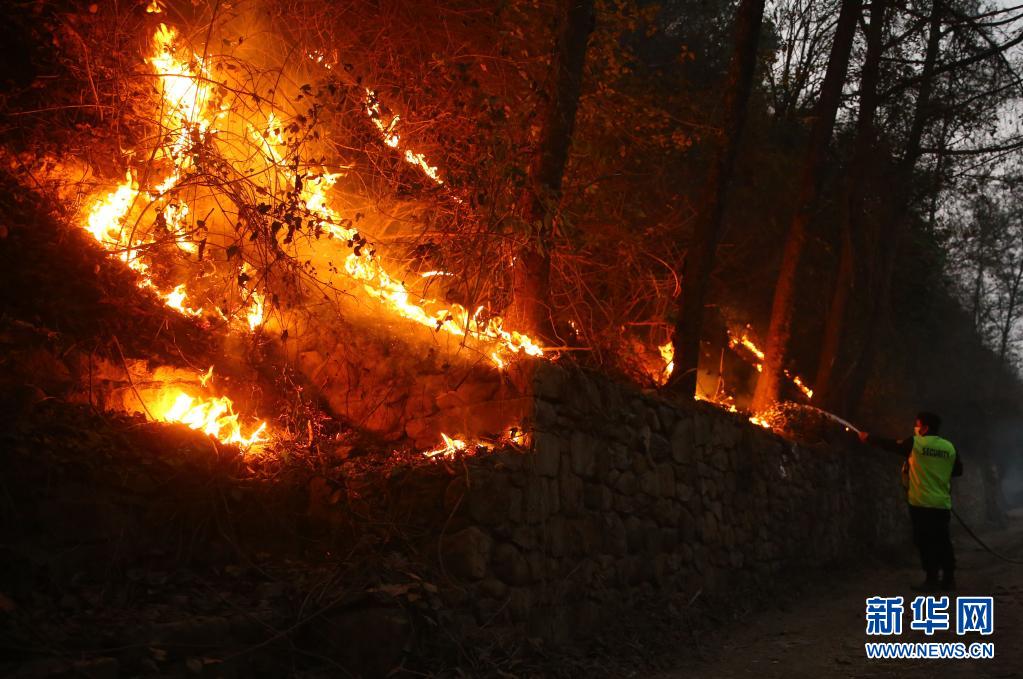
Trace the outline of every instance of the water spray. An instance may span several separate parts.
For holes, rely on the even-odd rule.
[[[805,407],[812,409],[843,427],[846,431],[850,431],[859,434],[863,432],[850,422],[832,413],[815,406],[807,404]]]
[[[953,509],[950,510],[952,514],[959,522],[969,535],[974,540],[985,550],[997,558],[1008,563],[1015,564],[1023,564],[1023,561],[1011,558],[998,552],[985,543],[966,523],[958,513]],[[821,414],[844,427],[846,431],[850,431],[859,434],[864,432],[846,420],[834,414],[814,406],[809,406]]]

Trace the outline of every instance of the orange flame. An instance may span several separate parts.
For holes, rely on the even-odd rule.
[[[460,452],[464,452],[467,448],[467,444],[464,440],[450,437],[443,433],[441,435],[443,441],[443,445],[435,449],[425,452],[424,455],[429,458],[442,457],[449,458],[453,457]]]
[[[729,330],[729,347],[735,349],[741,346],[759,360],[752,363],[758,372],[762,372],[762,364],[765,354],[749,336],[748,329],[744,329],[741,335]],[[674,351],[671,339],[657,347],[664,365],[663,369],[657,380],[661,384],[666,383],[674,368]],[[695,399],[710,402],[730,412],[737,413],[740,412],[731,401],[730,397],[721,398],[717,397],[707,397],[700,393],[696,393]],[[792,376],[786,369],[785,375],[810,399],[814,392],[804,384],[799,376]],[[767,429],[773,429],[772,425],[760,415],[754,414],[748,417],[750,422]]]
[[[763,368],[762,362],[766,356],[748,335],[748,327],[741,332],[743,333],[739,336],[729,330],[729,346],[733,348],[740,346],[744,347],[758,359],[758,362],[754,364],[758,372],[762,372]],[[788,370],[784,368],[783,373],[793,384],[797,388],[805,395],[808,400],[813,398],[813,390],[805,384],[799,375],[794,375]]]
[[[436,331],[474,340],[488,349],[487,354],[499,369],[504,367],[510,354],[523,354],[536,357],[544,356],[542,348],[527,335],[504,329],[502,317],[494,316],[482,322],[478,319],[485,307],[480,307],[472,315],[461,305],[444,306],[431,299],[413,295],[403,282],[392,276],[370,248],[348,254],[345,260],[344,270],[348,275],[361,282],[365,291],[398,315]],[[336,238],[350,242],[360,236],[356,228],[339,225],[346,222],[330,205],[327,193],[341,174],[324,171],[302,183],[301,197],[307,210],[317,218],[319,226]],[[252,127],[251,134],[277,166],[286,183],[294,183],[294,171],[282,162],[286,155],[285,140],[281,137],[279,121],[271,114],[262,133]],[[427,278],[439,275],[451,275],[447,272],[430,271],[420,277]]]
[[[262,324],[264,317],[264,296],[257,291],[253,291],[250,296],[249,308],[246,317],[249,329],[254,331]]]
[[[661,382],[667,382],[667,380],[671,375],[674,369],[674,349],[672,341],[669,339],[666,343],[658,346],[659,352],[665,364],[661,377]]]
[[[375,125],[381,133],[384,143],[389,147],[397,149],[401,143],[401,137],[397,130],[400,116],[394,115],[390,121],[385,123],[383,119],[380,104],[374,91],[367,88],[365,101],[366,111]],[[429,164],[424,154],[416,152],[411,149],[406,148],[403,156],[406,162],[416,167],[425,175],[438,185],[444,184],[443,180],[440,178],[438,168]]]
[[[155,419],[159,421],[184,424],[190,428],[207,434],[226,444],[235,444],[247,449],[267,442],[267,424],[263,421],[247,435],[243,433],[238,414],[234,413],[232,401],[228,397],[210,398],[205,399],[194,397],[178,389],[169,389],[162,392],[160,403],[149,409]]]
[[[128,219],[139,219],[146,209],[154,208],[179,249],[190,254],[200,250],[187,231],[190,212],[188,203],[170,195],[194,167],[195,145],[216,139],[218,121],[230,109],[222,89],[212,78],[209,65],[199,54],[180,48],[178,32],[162,23],[153,33],[151,54],[145,59],[160,82],[162,141],[151,157],[172,162],[170,172],[147,187],[140,188],[136,176],[129,170],[123,183],[93,200],[82,225],[104,249],[115,255],[138,275],[138,287],[155,292],[168,307],[186,316],[202,316],[203,307],[188,300],[188,281],[155,282],[148,261],[154,242],[136,239],[134,228],[129,228]],[[348,255],[342,271],[361,283],[366,292],[392,312],[433,330],[468,339],[500,369],[504,367],[512,355],[544,356],[543,348],[530,337],[505,327],[501,317],[488,314],[483,306],[472,312],[458,305],[446,305],[408,290],[401,278],[388,271],[370,247]],[[342,173],[320,168],[297,179],[297,167],[292,166],[278,116],[271,113],[262,132],[249,122],[249,128],[259,153],[285,185],[301,184],[301,200],[313,217],[311,221],[335,238],[348,242],[361,236],[330,204],[328,193]],[[180,422],[249,446],[263,435],[265,424],[247,437],[241,432],[229,401],[218,399],[196,401],[184,392],[170,394],[171,400],[160,412],[160,418]],[[409,147],[399,132],[400,117],[396,115],[385,121],[374,91],[366,90],[365,109],[379,130],[384,144],[403,154],[404,159],[440,186],[444,183],[437,168],[429,164],[425,155]],[[265,298],[262,292],[242,286],[247,299],[237,325],[255,331],[265,319]],[[154,0],[146,8],[151,13],[163,12],[164,3]],[[425,273],[422,278],[451,275],[438,271]],[[445,445],[455,446],[459,439],[450,439]]]

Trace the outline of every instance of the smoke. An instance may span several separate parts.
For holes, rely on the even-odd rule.
[[[1016,419],[1002,421],[994,426],[990,439],[991,445],[990,456],[1000,479],[1002,494],[1009,508],[1023,506],[1023,422]]]

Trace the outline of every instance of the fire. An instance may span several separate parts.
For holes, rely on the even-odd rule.
[[[199,55],[192,54],[193,58],[190,62],[180,61],[174,53],[178,36],[174,29],[162,24],[157,28],[153,38],[154,54],[147,60],[160,78],[165,106],[163,113],[164,126],[172,130],[193,125],[198,126],[200,133],[210,129],[211,121],[202,115],[213,99],[212,80],[204,62]],[[187,139],[179,137],[178,141],[187,143]],[[182,136],[188,131],[182,128]]]
[[[201,316],[202,312],[201,308],[197,310],[189,308],[184,304],[187,296],[184,290],[184,284],[180,284],[165,296],[165,301],[168,307],[172,308],[185,315],[194,316]]]
[[[246,319],[250,330],[254,331],[263,323],[264,315],[264,298],[262,294],[257,291],[253,291],[250,296],[250,300],[249,309],[246,315]]]
[[[662,379],[666,382],[674,370],[674,349],[672,341],[669,339],[666,343],[658,346],[658,349],[665,364],[662,375]]]
[[[453,457],[458,453],[463,452],[467,450],[467,444],[464,440],[450,437],[443,433],[441,435],[443,441],[443,445],[430,451],[425,452],[424,455],[429,458],[443,457],[448,458]]]
[[[748,329],[744,329],[741,336],[737,337],[733,332],[729,331],[729,346],[733,348],[741,345],[753,354],[759,361],[763,361],[765,357],[764,352],[748,337]],[[758,364],[758,371],[762,371],[762,366]]]
[[[493,451],[498,442],[475,440],[471,441],[441,433],[442,444],[436,448],[423,452],[424,456],[431,459],[444,458],[452,458],[459,454],[469,454]],[[531,446],[531,437],[529,433],[516,426],[505,431],[500,439],[500,443],[521,448]]]
[[[527,335],[505,329],[502,317],[492,316],[483,322],[480,317],[485,308],[481,306],[471,315],[466,308],[456,304],[448,307],[427,298],[413,294],[404,283],[390,274],[372,248],[359,247],[345,258],[344,271],[353,278],[363,283],[364,290],[398,315],[435,331],[472,339],[491,348],[487,354],[498,369],[505,367],[509,353],[543,357],[543,349]],[[302,183],[301,197],[306,208],[321,228],[335,238],[351,243],[363,238],[356,228],[340,224],[349,224],[330,205],[327,193],[341,174],[323,171]],[[296,173],[282,162],[286,155],[286,144],[280,133],[280,122],[271,113],[263,132],[251,129],[252,135],[276,164],[285,184],[294,184]],[[427,278],[451,273],[431,270],[420,278]],[[373,120],[382,125],[378,116]]]
[[[734,349],[739,346],[743,347],[751,353],[759,360],[754,364],[758,372],[762,372],[763,368],[762,362],[765,357],[764,353],[748,335],[748,328],[745,328],[739,336],[729,330],[729,346]],[[785,369],[783,373],[793,384],[797,388],[805,395],[808,400],[813,398],[813,390],[806,385],[799,375],[793,375],[789,370]]]
[[[792,376],[786,370],[785,374],[791,378],[794,385],[802,391],[808,399],[812,399],[814,393],[812,389],[806,385],[798,375]]]
[[[91,210],[86,221],[85,230],[91,234],[96,241],[108,248],[120,245],[122,237],[122,221],[130,210],[138,194],[138,190],[129,171],[123,184],[121,184],[103,200],[96,203]]]
[[[413,301],[409,291],[402,282],[393,279],[385,270],[377,258],[352,254],[345,260],[345,269],[353,278],[363,281],[367,293],[385,302],[390,308],[406,318],[427,327],[456,336],[469,336],[485,343],[497,345],[489,355],[497,367],[503,367],[505,362],[503,355],[520,352],[530,356],[543,357],[543,349],[526,335],[504,329],[502,317],[492,317],[483,322],[479,318],[483,308],[479,308],[472,314],[465,308],[457,304],[431,312],[427,310],[426,306],[437,306],[435,302],[421,298]]]
[[[758,372],[762,371],[762,362],[764,354],[750,337],[748,333],[748,329],[744,329],[741,334],[729,330],[729,348],[736,349],[741,346],[758,360],[752,363]],[[664,367],[658,381],[662,384],[666,383],[674,369],[674,348],[670,338],[666,343],[659,345],[658,348]],[[739,413],[738,409],[731,401],[731,397],[720,394],[710,397],[704,395],[698,392],[694,397],[698,400],[707,401],[730,412]],[[802,381],[798,376],[792,377],[788,371],[784,372],[793,382],[808,398],[812,397],[812,391]],[[753,414],[748,417],[750,422],[758,426],[768,429],[773,429],[770,423],[758,414]]]
[[[373,90],[366,88],[365,106],[367,114],[381,133],[384,143],[391,148],[398,149],[401,142],[401,138],[397,131],[400,116],[394,115],[389,122],[384,123],[380,104],[376,94]],[[416,152],[411,149],[406,148],[403,156],[406,162],[416,167],[425,175],[438,185],[445,184],[439,175],[438,168],[429,164],[424,154]]]
[[[148,407],[155,420],[172,423],[179,423],[209,435],[226,444],[235,444],[247,449],[267,442],[267,423],[261,422],[249,434],[245,434],[239,421],[239,415],[234,412],[232,401],[226,397],[202,399],[190,395],[178,389],[168,389],[162,395],[160,403],[155,407]]]
[[[437,332],[462,338],[502,370],[514,355],[542,357],[545,351],[533,338],[506,327],[502,319],[481,306],[474,310],[430,299],[405,286],[404,277],[389,268],[350,221],[332,207],[329,192],[347,168],[330,168],[299,164],[286,136],[281,113],[274,111],[263,117],[264,124],[245,114],[246,106],[231,106],[230,88],[212,77],[216,65],[181,45],[177,31],[161,23],[152,36],[150,53],[144,61],[158,78],[161,131],[157,147],[135,156],[157,160],[160,170],[128,170],[123,182],[92,199],[81,226],[107,251],[137,274],[137,286],[155,293],[169,309],[188,317],[202,317],[206,306],[192,299],[188,291],[206,290],[191,279],[165,280],[186,267],[151,266],[160,245],[173,243],[183,256],[202,257],[205,240],[192,240],[196,232],[207,228],[178,193],[194,173],[200,149],[207,148],[235,157],[238,135],[229,142],[219,141],[235,117],[242,119],[240,138],[249,139],[245,164],[265,168],[248,177],[268,193],[292,185],[307,214],[302,222],[353,248],[339,271],[357,281],[369,296],[391,312]],[[266,423],[245,434],[227,397],[203,399],[175,391],[153,412],[156,419],[182,423],[215,436],[221,441],[250,446],[265,440]],[[398,114],[387,119],[374,91],[365,89],[364,109],[380,132],[383,144],[393,149],[437,185],[443,185],[439,170],[402,138]],[[218,304],[211,312],[233,322],[231,327],[256,332],[266,320],[266,295],[245,282],[252,270],[249,261],[238,264],[238,292],[242,299],[237,317],[229,319]],[[465,441],[445,436],[444,454],[469,448]],[[446,271],[429,271],[413,279],[419,281],[452,274]],[[162,13],[165,4],[154,0],[146,7],[149,13]],[[154,214],[159,231],[149,228]]]
[[[181,158],[171,174],[158,184],[153,193],[160,198],[177,185],[189,154],[181,153],[191,142],[190,128],[206,131],[211,123],[200,115],[212,95],[204,68],[197,71],[174,57],[172,47],[176,37],[176,31],[161,24],[154,34],[154,55],[148,61],[161,78],[164,103],[163,125],[179,132],[170,148],[160,148],[164,156]],[[103,248],[116,254],[125,264],[139,275],[138,287],[153,290],[169,307],[187,316],[201,316],[202,309],[193,309],[186,305],[185,283],[179,283],[169,292],[162,292],[151,277],[148,264],[141,260],[141,251],[152,243],[133,242],[134,230],[125,223],[141,195],[139,185],[129,170],[123,183],[106,195],[95,199],[83,226]],[[196,252],[197,246],[180,234],[188,212],[188,205],[179,201],[164,205],[160,211],[165,226],[175,237],[175,244],[185,252]]]
[[[179,284],[169,292],[161,292],[150,276],[148,264],[142,261],[139,249],[142,244],[133,244],[130,235],[131,230],[125,222],[128,215],[140,192],[137,185],[129,172],[124,182],[106,196],[95,201],[87,217],[83,228],[105,249],[115,255],[139,276],[137,286],[143,289],[151,289],[169,307],[185,315],[200,316],[203,309],[192,309],[185,305],[187,295],[184,290],[185,284]]]

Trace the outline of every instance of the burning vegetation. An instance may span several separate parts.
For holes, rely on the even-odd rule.
[[[137,287],[217,342],[257,348],[261,363],[298,376],[312,409],[346,426],[447,455],[491,445],[529,427],[528,414],[512,408],[503,417],[470,412],[475,401],[515,398],[523,389],[531,360],[564,360],[616,372],[644,386],[746,412],[753,423],[767,427],[766,413],[786,399],[835,407],[849,399],[826,382],[833,370],[820,368],[811,386],[805,366],[789,356],[775,316],[766,324],[756,312],[758,293],[730,299],[694,325],[686,296],[702,295],[699,251],[686,249],[713,210],[692,215],[655,185],[635,201],[617,200],[636,190],[611,167],[590,159],[615,149],[627,174],[690,163],[695,179],[705,170],[689,154],[702,135],[672,119],[670,110],[699,95],[685,75],[680,101],[629,90],[629,62],[647,57],[622,41],[623,26],[658,26],[657,14],[581,3],[552,24],[541,10],[509,9],[504,19],[527,27],[488,45],[485,10],[451,10],[472,60],[458,57],[435,73],[416,60],[421,43],[401,31],[375,38],[374,50],[392,59],[385,69],[356,48],[373,22],[359,5],[331,9],[312,1],[269,5],[262,11],[154,3],[131,15],[132,38],[108,58],[100,58],[69,22],[53,24],[88,63],[69,68],[98,103],[97,68],[110,77],[120,108],[110,116],[99,106],[89,127],[93,134],[123,123],[127,133],[101,164],[54,148],[43,154],[10,149],[7,159],[68,202],[65,218],[81,227],[115,262],[133,272]],[[318,424],[296,432],[276,412],[238,407],[233,395],[197,382],[186,391],[175,385],[138,406],[151,419],[183,423],[245,448],[261,448],[278,438],[313,441]],[[369,360],[366,345],[394,343],[383,355],[422,356],[431,367],[416,369],[415,361]],[[630,154],[615,129],[630,106],[640,137]],[[85,22],[92,40],[110,34],[110,18],[97,8]],[[722,274],[751,270],[747,260],[722,253]],[[570,153],[573,133],[601,150],[590,155]],[[419,11],[402,8],[392,18],[396,26],[415,25]],[[642,238],[628,238],[620,225],[653,222]],[[554,53],[534,49],[540,37],[553,44]],[[737,69],[743,56],[737,44],[730,63]],[[551,63],[560,75],[556,83],[545,76]],[[600,208],[586,205],[590,195],[600,195]],[[750,233],[751,252],[765,246]],[[207,357],[191,356],[198,373]]]
[[[437,269],[413,272],[355,224],[366,215],[344,209],[345,193],[338,184],[354,169],[332,153],[339,130],[330,128],[325,93],[359,97],[359,112],[375,128],[382,152],[392,152],[456,206],[465,204],[460,192],[445,184],[442,171],[403,134],[401,115],[392,112],[360,78],[337,78],[334,71],[352,69],[317,49],[306,50],[300,70],[319,72],[317,85],[293,83],[291,66],[247,63],[234,53],[212,54],[209,45],[193,45],[164,22],[163,9],[153,4],[146,12],[159,19],[142,57],[152,81],[152,132],[122,158],[127,170],[122,182],[88,193],[76,221],[99,245],[135,274],[138,288],[157,297],[169,309],[210,332],[288,339],[312,296],[356,295],[366,300],[365,314],[397,317],[456,339],[458,349],[478,354],[500,372],[519,359],[552,359],[560,348],[543,349],[538,341],[511,327],[484,300],[466,304],[431,298],[430,287],[440,291],[452,272]],[[269,421],[236,411],[230,396],[210,394],[206,384],[212,370],[188,393],[173,385],[138,404],[149,418],[183,424],[250,451],[259,449],[280,434]],[[452,435],[476,437],[471,421],[460,432],[438,432],[444,444],[425,453],[427,457],[446,456],[488,448],[483,442],[469,443]],[[730,334],[728,346],[759,368],[764,356],[745,331]],[[673,353],[670,343],[658,347],[666,365],[650,371],[658,384],[670,379]],[[720,380],[715,391],[697,395],[735,411],[734,400]],[[206,41],[231,30],[214,21]],[[506,434],[520,430],[523,423],[513,419],[501,426]],[[221,42],[236,47],[244,44],[244,34]],[[813,395],[796,376],[792,380],[808,398]]]
[[[318,284],[333,289],[344,275],[358,283],[382,314],[393,314],[440,333],[448,334],[487,358],[499,371],[518,355],[542,358],[543,350],[530,336],[505,328],[503,319],[481,304],[470,310],[459,304],[442,304],[424,294],[425,280],[448,272],[432,271],[410,278],[397,262],[389,263],[354,224],[360,216],[346,217],[332,207],[331,190],[346,168],[329,167],[314,156],[320,135],[316,119],[321,105],[316,103],[302,113],[295,107],[279,107],[253,90],[253,81],[236,77],[237,63],[200,54],[182,41],[177,31],[161,23],[153,32],[150,51],[144,60],[156,78],[160,116],[154,145],[132,150],[133,157],[149,159],[143,167],[130,167],[122,184],[88,198],[82,226],[97,242],[136,274],[138,287],[154,293],[170,309],[209,327],[218,325],[234,333],[274,332],[288,335],[288,323],[282,314],[270,319],[267,312],[288,305],[272,287],[281,258],[291,267],[300,288]],[[227,442],[250,448],[274,437],[266,422],[251,425],[252,433],[244,435],[230,398],[194,396],[170,389],[142,408],[154,419],[185,424]],[[380,140],[438,186],[444,185],[436,167],[402,141],[398,114],[386,117],[375,93],[365,89],[364,113],[381,134]],[[317,279],[311,258],[343,260],[341,266],[330,265],[330,276]],[[445,454],[466,450],[466,444],[443,434]],[[309,53],[309,60],[329,73],[334,65],[321,54]],[[301,85],[295,100],[310,94],[311,86]],[[267,290],[275,305],[267,309]],[[326,88],[339,86],[329,79]]]
[[[90,102],[77,109],[55,102],[59,115],[90,116],[85,128],[97,139],[117,129],[118,144],[98,144],[105,155],[9,147],[7,162],[67,203],[62,217],[87,233],[115,264],[132,271],[137,288],[223,347],[247,347],[261,370],[281,375],[317,415],[297,429],[265,402],[237,405],[236,383],[173,385],[137,407],[150,418],[184,424],[253,450],[280,438],[313,442],[325,421],[383,436],[386,441],[448,455],[481,448],[530,428],[527,411],[476,406],[521,397],[533,361],[563,360],[610,371],[671,396],[710,401],[766,427],[767,413],[784,400],[848,408],[867,382],[853,343],[843,349],[852,366],[841,389],[831,383],[836,358],[832,340],[812,384],[805,359],[789,350],[791,302],[779,286],[770,319],[757,312],[772,272],[749,264],[768,243],[754,231],[736,232],[746,251],[721,251],[720,275],[734,279],[755,271],[760,280],[717,293],[722,303],[704,315],[706,253],[690,244],[718,242],[721,210],[686,207],[668,186],[622,179],[671,172],[718,187],[736,168],[703,164],[691,151],[709,143],[696,120],[714,109],[693,109],[694,125],[680,125],[673,113],[706,96],[684,68],[677,72],[678,98],[638,89],[648,76],[633,73],[651,55],[622,36],[642,24],[655,34],[663,18],[655,12],[578,2],[553,20],[541,9],[505,8],[501,20],[524,28],[494,35],[489,11],[473,5],[440,12],[444,22],[459,23],[460,46],[431,66],[419,58],[433,33],[416,38],[406,31],[433,10],[394,6],[387,35],[369,29],[378,23],[359,3],[341,9],[305,0],[261,8],[147,3],[120,24],[98,6],[77,20],[50,19],[55,41],[81,60],[63,67]],[[717,46],[732,113],[742,107],[743,33]],[[185,358],[195,372],[234,370],[203,353]],[[835,39],[835,59],[847,61],[848,20]],[[834,126],[830,80],[816,104]],[[116,31],[119,49],[102,56],[96,46]],[[723,163],[741,127],[732,127],[722,149]],[[802,167],[814,169],[821,154],[809,148]],[[627,234],[631,223],[651,224],[640,238]],[[590,154],[572,146],[574,137],[592,145]],[[819,187],[802,186],[805,194],[820,202]],[[865,351],[874,351],[871,331],[863,330]],[[623,137],[619,121],[628,119],[636,128]],[[108,113],[103,96],[118,104]]]
[[[443,609],[439,589],[408,565],[424,554],[443,553],[475,588],[462,599],[511,601],[536,580],[536,558],[560,560],[540,579],[547,588],[567,560],[594,557],[593,582],[656,583],[668,561],[704,575],[720,566],[744,570],[761,531],[732,521],[728,508],[765,508],[784,534],[789,514],[775,516],[771,484],[798,489],[785,511],[849,472],[849,461],[834,457],[860,425],[898,430],[908,412],[937,403],[965,448],[1015,450],[1016,440],[992,447],[985,430],[1023,417],[1023,223],[1018,212],[1023,136],[1004,121],[1019,99],[1020,8],[982,7],[975,2],[703,2],[363,0],[135,0],[127,3],[25,2],[13,3],[0,48],[0,186],[0,417],[14,467],[48,489],[50,467],[64,483],[84,469],[82,489],[138,483],[159,508],[154,523],[211,532],[227,554],[236,548],[222,512],[246,518],[250,543],[264,545],[263,522],[289,546],[270,553],[336,562],[348,548],[359,595],[398,595],[410,609]],[[340,602],[337,572],[325,569],[324,582],[302,583],[298,629]],[[148,544],[131,558],[162,561],[172,547]],[[979,451],[977,465],[995,475],[1000,461]],[[136,510],[133,491],[117,487],[118,501]],[[163,478],[181,495],[161,505]],[[402,585],[376,578],[384,561]],[[53,515],[75,517],[74,502],[61,502]],[[755,549],[771,555],[791,534]],[[522,598],[509,605],[527,618],[532,606]],[[848,508],[855,483],[838,491]]]

